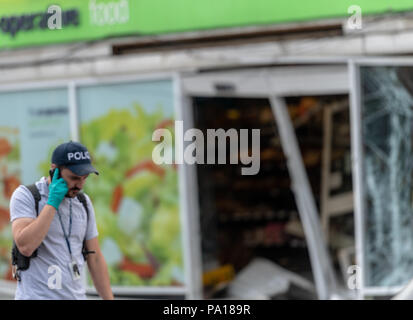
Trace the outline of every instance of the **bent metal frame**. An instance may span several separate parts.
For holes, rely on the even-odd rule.
[[[182,79],[185,98],[184,113],[191,116],[190,98],[194,96],[251,98],[255,97],[268,98],[270,103],[280,135],[282,147],[286,156],[289,171],[292,182],[292,187],[308,245],[318,299],[337,299],[342,295],[338,287],[321,228],[321,224],[313,196],[290,117],[286,108],[284,97],[290,95],[313,94],[339,94],[348,93],[348,84],[346,74],[346,64],[326,67],[322,66],[302,66],[285,68],[255,69],[246,71],[216,72],[197,75],[191,74],[183,75]],[[218,93],[215,89],[221,82],[234,88],[228,93]],[[314,82],[314,77],[318,80]]]

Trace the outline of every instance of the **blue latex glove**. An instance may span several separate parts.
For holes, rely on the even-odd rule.
[[[57,210],[61,202],[64,198],[68,191],[68,187],[66,181],[62,178],[58,178],[59,173],[59,169],[57,168],[56,168],[50,185],[49,186],[49,194],[47,204],[53,206]]]

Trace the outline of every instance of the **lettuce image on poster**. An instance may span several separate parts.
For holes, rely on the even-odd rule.
[[[152,151],[155,145],[151,138],[155,129],[167,126],[172,131],[173,120],[166,119],[161,108],[152,113],[146,112],[142,106],[135,104],[133,109],[112,109],[104,115],[81,125],[81,142],[87,146],[100,173],[100,176],[91,175],[85,186],[85,191],[91,198],[94,205],[99,233],[99,241],[108,266],[112,285],[127,286],[160,286],[183,285],[183,266],[179,212],[178,175],[175,166],[158,166],[152,162]]]

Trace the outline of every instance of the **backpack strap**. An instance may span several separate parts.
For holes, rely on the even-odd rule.
[[[86,198],[84,193],[78,193],[77,197],[78,199],[82,204],[87,214],[87,222],[89,218],[89,211]]]
[[[37,187],[36,184],[30,184],[32,185],[27,185],[26,187],[32,194],[35,201],[36,216],[38,216],[39,212],[39,203],[41,199],[41,196]]]

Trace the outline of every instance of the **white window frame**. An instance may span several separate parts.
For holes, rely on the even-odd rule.
[[[353,183],[355,212],[355,229],[356,251],[356,259],[358,267],[361,272],[359,280],[360,281],[359,298],[363,299],[367,297],[382,296],[393,296],[402,290],[406,286],[365,286],[365,264],[364,255],[365,245],[364,200],[363,165],[362,167],[363,156],[362,131],[360,77],[360,67],[365,66],[413,66],[413,58],[407,58],[393,57],[383,58],[371,57],[373,58],[359,58],[349,59],[350,91],[351,128],[352,162]]]
[[[185,107],[188,113],[192,112],[192,106],[188,106],[191,97],[198,96],[207,97],[268,98],[274,110],[279,117],[286,115],[283,101],[285,96],[349,94],[348,68],[346,63],[342,61],[339,65],[327,66],[320,65],[308,67],[304,66],[273,68],[266,70],[258,68],[240,71],[220,71],[202,74],[188,74],[183,76],[183,94],[187,102]],[[305,188],[307,184],[305,170],[303,170],[299,149],[295,143],[295,148],[287,148],[291,156],[292,168],[302,174],[291,176],[293,183],[297,185],[296,195],[302,191],[307,196],[303,197],[298,196],[296,200],[303,211],[303,215],[311,226],[307,227],[308,242],[312,252],[312,267],[319,298],[326,299],[338,297],[338,292],[333,279],[330,278],[331,274],[323,268],[329,259],[322,248],[324,239],[319,238],[321,231],[321,219],[318,224],[314,223],[315,213],[314,206],[308,210],[302,209],[314,203],[313,196],[309,188]],[[284,131],[284,140],[296,137],[288,126],[278,121],[278,130]],[[214,85],[221,84],[233,86],[234,90],[227,92],[217,92]],[[200,230],[199,209],[197,211],[196,228]],[[202,271],[201,257],[196,258]],[[201,287],[198,291],[198,297],[202,294]],[[193,172],[194,177],[196,181],[196,172]],[[299,188],[304,188],[300,192]]]

